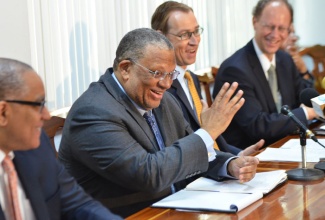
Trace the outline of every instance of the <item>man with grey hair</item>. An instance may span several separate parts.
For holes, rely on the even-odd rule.
[[[242,182],[249,181],[254,177],[258,160],[252,156],[237,158],[230,154],[219,152],[215,153],[213,146],[214,139],[221,134],[232,118],[234,114],[243,105],[242,90],[235,94],[238,84],[225,84],[210,108],[204,106],[202,116],[202,128],[193,132],[189,125],[184,119],[181,109],[176,99],[166,91],[177,76],[175,56],[173,47],[166,37],[151,29],[142,28],[131,31],[124,36],[117,49],[113,69],[109,68],[99,81],[91,84],[89,88],[73,105],[66,120],[59,152],[59,158],[65,165],[68,170],[85,189],[89,193],[113,211],[125,217],[184,187],[191,178],[203,173],[217,179],[227,178],[237,178]]]
[[[49,140],[45,133],[41,131],[44,120],[50,119],[50,115],[45,105],[45,93],[43,84],[41,79],[32,68],[28,65],[19,61],[5,58],[0,58],[0,163],[0,203],[1,207],[0,212],[0,219],[118,219],[122,219],[118,216],[114,215],[98,202],[89,197],[70,175],[66,172],[64,168],[56,159]]]

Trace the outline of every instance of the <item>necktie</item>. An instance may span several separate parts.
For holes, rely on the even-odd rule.
[[[147,111],[143,116],[150,127],[155,136],[155,137],[160,149],[161,150],[165,148],[165,145],[159,129],[157,125],[156,121],[153,114],[151,113],[150,115]],[[172,183],[171,188],[172,193],[174,193],[176,192],[175,187]]]
[[[153,114],[149,115],[147,111],[143,116],[150,127],[155,136],[155,137],[160,149],[161,150],[165,148],[165,145],[159,129],[157,125],[156,121]]]
[[[276,106],[278,113],[281,107],[281,104],[279,100],[278,89],[277,81],[277,77],[275,69],[275,68],[271,63],[271,65],[268,71],[267,70],[268,74],[269,81],[268,79],[269,85],[274,99]]]
[[[187,78],[188,86],[189,90],[193,100],[194,106],[196,113],[198,119],[200,124],[201,124],[201,120],[202,104],[199,95],[195,86],[194,81],[189,71],[186,71],[184,77],[186,80]],[[219,148],[216,142],[214,142],[214,148],[218,150],[219,150]]]
[[[4,171],[7,173],[9,186],[9,193],[8,191],[9,197],[9,201],[11,205],[11,215],[10,213],[11,219],[20,220],[22,219],[19,205],[18,198],[18,180],[16,171],[11,159],[7,156],[6,156],[3,161],[2,164]]]

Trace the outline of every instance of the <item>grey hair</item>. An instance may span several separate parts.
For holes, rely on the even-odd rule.
[[[24,82],[23,74],[28,71],[34,71],[32,67],[27,64],[17,60],[5,58],[0,58],[0,101],[3,100],[10,99],[16,96],[19,96],[24,93],[27,92],[27,88]]]
[[[113,68],[115,72],[119,63],[123,60],[132,58],[132,60],[136,61],[144,57],[146,50],[149,45],[158,47],[160,49],[169,50],[173,50],[174,47],[166,37],[160,33],[152,29],[146,28],[140,28],[129,32],[124,36],[120,42],[116,51],[116,56],[114,60]]]

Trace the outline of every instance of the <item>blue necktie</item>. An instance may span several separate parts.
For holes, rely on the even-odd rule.
[[[165,148],[165,145],[159,129],[156,122],[155,118],[153,114],[149,115],[149,114],[147,111],[143,116],[148,124],[151,128],[152,132],[154,133],[155,137],[160,149],[161,150]]]
[[[155,136],[155,137],[160,149],[161,150],[165,148],[165,145],[159,129],[156,122],[154,115],[147,112],[143,114],[143,116],[150,127]],[[176,191],[175,187],[172,183],[171,188],[172,193],[175,193]]]

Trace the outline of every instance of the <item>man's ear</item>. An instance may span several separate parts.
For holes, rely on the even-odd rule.
[[[122,60],[118,65],[118,69],[123,79],[126,80],[129,78],[130,73],[130,69],[132,64],[130,60]]]
[[[0,101],[0,126],[3,126],[7,124],[8,120],[8,110],[9,110],[7,102],[3,101]]]

